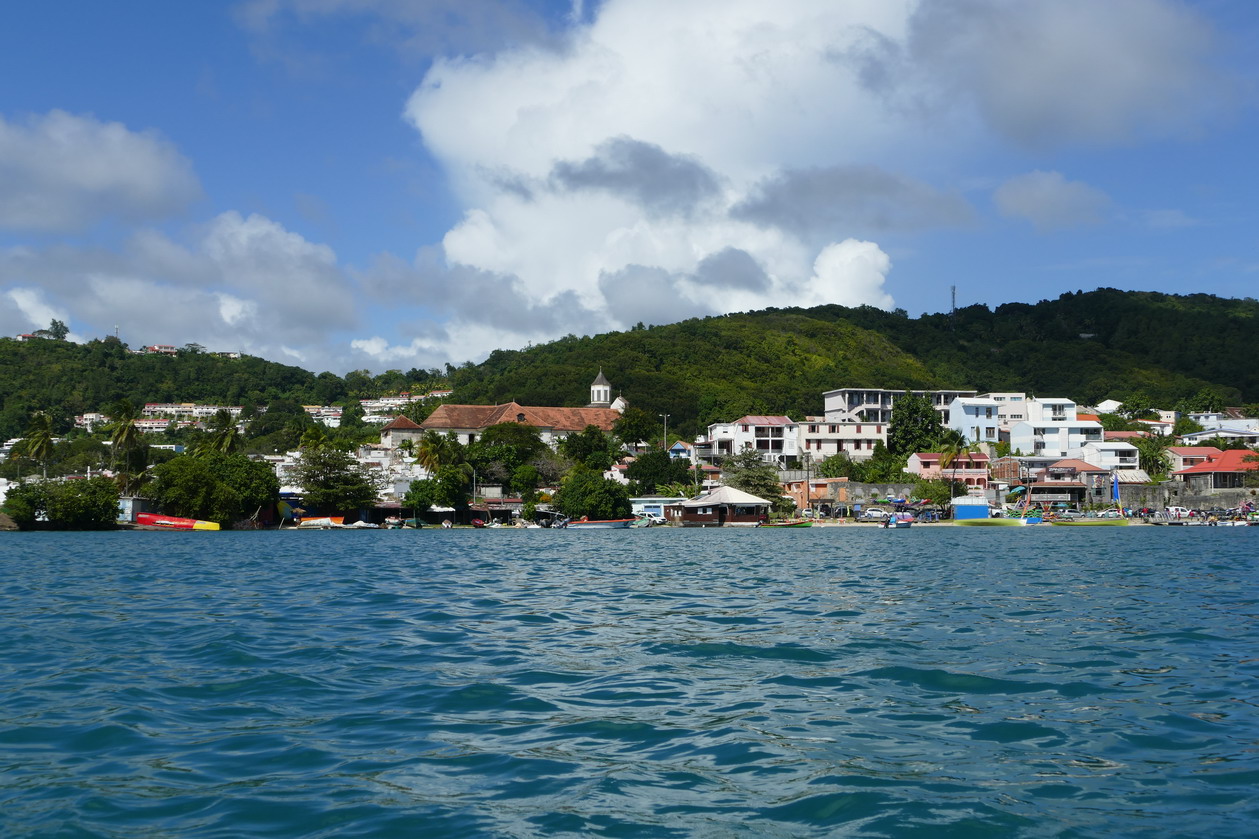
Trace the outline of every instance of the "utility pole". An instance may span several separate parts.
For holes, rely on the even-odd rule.
[[[664,429],[662,441],[662,448],[667,449],[667,425],[670,414],[666,413],[658,414],[664,419]]]

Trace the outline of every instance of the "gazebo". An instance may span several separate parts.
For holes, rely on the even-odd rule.
[[[767,519],[771,502],[732,487],[720,486],[707,493],[667,508],[667,516],[670,521],[693,527],[740,526],[754,526]]]

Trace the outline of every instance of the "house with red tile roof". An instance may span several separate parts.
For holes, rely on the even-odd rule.
[[[622,397],[611,399],[611,386],[601,371],[591,387],[591,404],[583,408],[523,406],[514,401],[497,405],[469,405],[445,404],[438,406],[420,426],[422,430],[455,435],[459,442],[466,445],[479,439],[486,429],[497,424],[511,422],[530,425],[538,429],[543,441],[552,446],[571,434],[579,433],[591,425],[610,433],[627,403]]]
[[[1208,494],[1216,490],[1237,489],[1245,486],[1246,479],[1259,471],[1259,454],[1249,449],[1224,451],[1208,460],[1171,473],[1173,477],[1182,480],[1191,492],[1197,494]]]
[[[1170,460],[1170,472],[1176,472],[1207,461],[1222,454],[1222,450],[1212,446],[1174,446],[1164,449]]]
[[[405,439],[416,443],[423,432],[423,428],[412,420],[405,416],[400,415],[380,429],[380,433],[382,446],[388,449],[396,449]]]

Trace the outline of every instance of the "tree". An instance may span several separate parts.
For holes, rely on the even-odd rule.
[[[24,436],[19,443],[20,454],[41,464],[44,478],[47,478],[47,462],[53,451],[53,444],[52,417],[46,412],[40,411],[33,414],[29,422]]]
[[[161,509],[169,514],[213,521],[228,526],[233,522],[252,517],[261,509],[275,504],[279,497],[279,482],[273,469],[265,462],[251,460],[243,455],[206,450],[198,456],[182,455],[152,468],[154,478],[150,493]]]
[[[762,460],[760,455],[756,450],[748,448],[737,454],[727,458],[721,464],[723,481],[726,485],[743,491],[768,501],[775,502],[783,495],[783,488],[779,479],[777,470],[771,465]]]
[[[690,464],[686,461],[671,458],[665,449],[654,448],[639,455],[626,467],[626,476],[631,482],[631,492],[637,495],[655,494],[660,486],[689,481],[691,476]]]
[[[1128,396],[1123,402],[1119,412],[1129,420],[1148,419],[1157,415],[1153,407],[1153,402],[1145,392],[1138,392]]]
[[[932,406],[930,400],[923,396],[916,396],[907,392],[897,398],[893,407],[887,431],[887,450],[895,456],[907,456],[916,452],[927,452],[935,450],[944,431],[939,414]]]
[[[908,456],[896,456],[880,441],[876,443],[872,457],[860,464],[860,471],[857,479],[863,482],[872,483],[883,483],[906,482],[912,477],[905,471]]]
[[[222,454],[234,454],[241,448],[242,442],[240,438],[235,420],[226,409],[219,409],[207,425],[207,430],[209,434],[208,450]]]
[[[1175,438],[1158,435],[1133,438],[1130,442],[1138,449],[1138,466],[1151,476],[1165,474],[1172,462],[1165,451]]]
[[[839,452],[827,457],[818,464],[815,471],[817,476],[826,478],[853,477],[859,472],[859,466],[847,453]]]
[[[140,415],[135,406],[130,400],[120,399],[110,407],[111,422],[109,429],[111,448],[111,468],[115,473],[122,493],[129,495],[136,491],[143,480],[141,476],[148,464],[148,447],[144,444],[136,421]]]
[[[915,483],[912,494],[914,498],[927,501],[938,506],[948,505],[954,494],[953,482],[944,480],[924,480],[918,479]]]
[[[293,482],[302,488],[303,501],[309,507],[316,508],[326,515],[354,511],[375,505],[379,492],[383,487],[383,480],[370,469],[359,464],[350,454],[326,447],[303,450],[292,472]]]
[[[504,481],[509,480],[517,468],[531,461],[547,448],[537,427],[514,422],[506,422],[491,426],[484,431],[479,440],[465,448],[466,459],[482,474],[496,474]]]
[[[1143,430],[1145,427],[1119,413],[1103,413],[1098,416],[1104,431],[1124,431]]]
[[[632,506],[626,488],[618,482],[605,478],[598,472],[579,465],[572,470],[562,483],[553,500],[555,507],[566,516],[573,518],[585,517],[598,520],[629,518],[632,514]]]
[[[609,436],[595,425],[587,425],[582,432],[568,436],[561,441],[558,447],[560,452],[574,461],[592,470],[601,472],[608,470],[621,454]]]
[[[4,509],[23,530],[36,527],[41,519],[46,519],[46,526],[52,529],[85,530],[114,528],[118,514],[118,492],[113,482],[105,476],[87,479],[64,481],[32,481],[10,488],[4,503]]]
[[[416,456],[418,464],[431,474],[436,472],[441,466],[464,462],[463,448],[452,433],[444,435],[431,430],[423,434],[416,449]]]
[[[640,408],[629,406],[613,424],[613,433],[624,447],[633,447],[645,441],[654,440],[658,423],[657,418]]]

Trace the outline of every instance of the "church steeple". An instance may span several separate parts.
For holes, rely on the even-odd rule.
[[[590,404],[586,407],[597,408],[606,408],[610,407],[612,402],[611,385],[604,375],[601,368],[598,375],[590,387]]]

